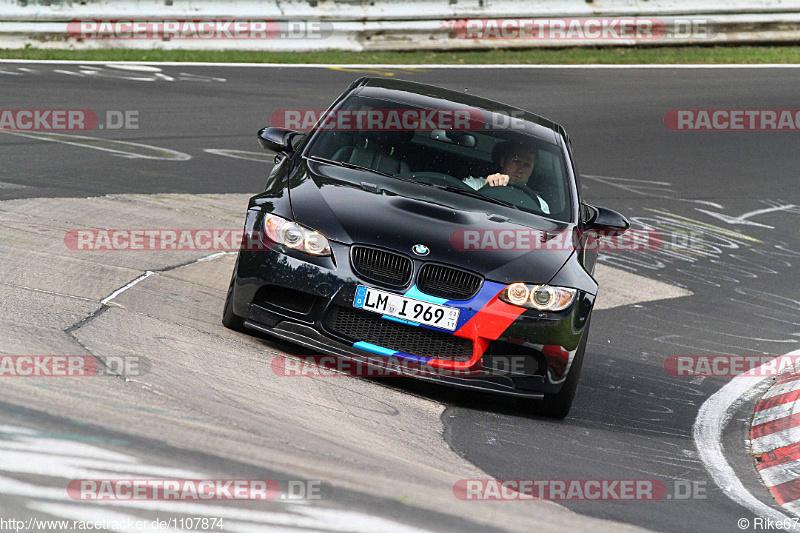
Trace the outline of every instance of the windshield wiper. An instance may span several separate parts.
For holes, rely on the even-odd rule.
[[[453,192],[480,199],[515,209],[519,209],[517,206],[511,203],[494,198],[483,195],[476,191],[463,189],[458,187],[445,185],[432,184],[421,182],[416,182],[422,184],[431,186],[436,188]]]
[[[318,161],[339,166],[356,170],[366,171],[384,176],[393,178],[397,178],[397,176],[370,168],[347,162],[333,160],[321,157],[314,155],[312,155],[307,158]]]

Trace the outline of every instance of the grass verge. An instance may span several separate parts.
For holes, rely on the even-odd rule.
[[[172,50],[133,50],[129,49],[89,50],[16,49],[0,49],[0,59],[130,61],[154,62],[163,61],[251,63],[395,64],[662,64],[703,64],[726,63],[752,64],[767,63],[800,63],[800,46],[717,46],[695,47],[612,47],[510,50],[452,51],[414,51],[406,52],[384,51],[355,52],[347,51],[287,52]]]

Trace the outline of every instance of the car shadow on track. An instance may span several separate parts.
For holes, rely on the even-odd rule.
[[[367,377],[344,374],[352,379],[360,379],[407,394],[442,404],[447,407],[455,407],[518,417],[533,417],[539,420],[559,423],[558,421],[537,414],[538,401],[460,388],[439,383],[434,383],[410,377],[388,376]],[[259,332],[247,332],[258,339],[259,343],[282,356],[299,358],[314,361],[327,355]],[[335,370],[328,367],[330,372]]]

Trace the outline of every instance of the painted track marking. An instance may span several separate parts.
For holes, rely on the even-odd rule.
[[[97,478],[132,479],[140,478],[144,474],[157,478],[210,479],[207,474],[190,470],[143,463],[136,457],[80,441],[80,434],[52,436],[28,428],[5,425],[0,428],[0,448],[4,448],[0,456],[0,492],[6,498],[12,497],[23,498],[27,509],[63,518],[88,521],[125,521],[129,518],[144,520],[138,513],[161,512],[193,516],[225,518],[225,531],[273,531],[282,528],[304,530],[375,533],[385,531],[395,531],[399,533],[424,533],[420,529],[387,519],[355,511],[318,507],[302,500],[279,500],[262,509],[241,508],[213,502],[150,500],[108,500],[75,501],[69,496],[66,486],[68,480]],[[31,474],[55,481],[43,484],[16,479],[7,475]]]
[[[265,162],[272,163],[275,158],[274,154],[263,152],[256,152],[228,149],[204,149],[204,152],[227,157],[238,159],[250,160],[260,162]]]
[[[705,401],[699,411],[693,429],[693,435],[700,459],[714,481],[730,499],[749,510],[757,516],[792,525],[792,518],[758,500],[745,488],[724,456],[721,441],[723,429],[741,403],[753,397],[757,392],[755,387],[770,377],[766,372],[761,372],[763,366],[753,371],[737,376]],[[780,357],[788,357],[800,355],[799,349]],[[799,526],[792,530],[800,530]]]
[[[69,145],[76,146],[104,151],[116,156],[133,159],[144,159],[168,161],[185,161],[191,159],[190,155],[170,149],[126,141],[115,140],[86,136],[48,132],[41,132],[10,130],[0,129],[0,133],[2,133]]]

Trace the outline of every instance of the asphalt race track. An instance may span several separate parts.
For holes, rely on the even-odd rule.
[[[0,355],[92,355],[100,359],[137,356],[145,369],[137,377],[19,378],[3,376],[0,399],[0,516],[22,520],[217,517],[226,521],[223,531],[569,531],[574,530],[755,531],[760,519],[788,517],[763,486],[747,446],[752,411],[773,380],[759,380],[725,405],[709,401],[731,378],[671,376],[664,363],[673,355],[783,355],[800,348],[800,194],[796,131],[670,131],[664,115],[678,109],[795,109],[800,68],[475,68],[152,66],[1,62],[2,109],[86,109],[96,112],[104,128],[64,133],[0,131]],[[358,76],[389,76],[463,90],[529,109],[564,125],[571,136],[587,201],[620,211],[638,228],[661,230],[666,245],[651,251],[604,253],[598,275],[605,304],[595,312],[577,397],[570,416],[559,422],[533,416],[506,399],[440,388],[408,380],[336,377],[282,378],[273,369],[303,348],[228,331],[218,322],[235,255],[203,252],[78,252],[65,247],[64,234],[76,228],[240,228],[248,195],[261,191],[272,159],[259,148],[254,135],[278,109],[323,109]],[[276,502],[77,502],[64,488],[71,479],[126,478],[278,479],[282,496]],[[452,492],[459,479],[655,480],[667,490],[659,501],[461,501]],[[292,481],[319,481],[320,499],[284,497]],[[139,127],[111,129],[121,115]]]

